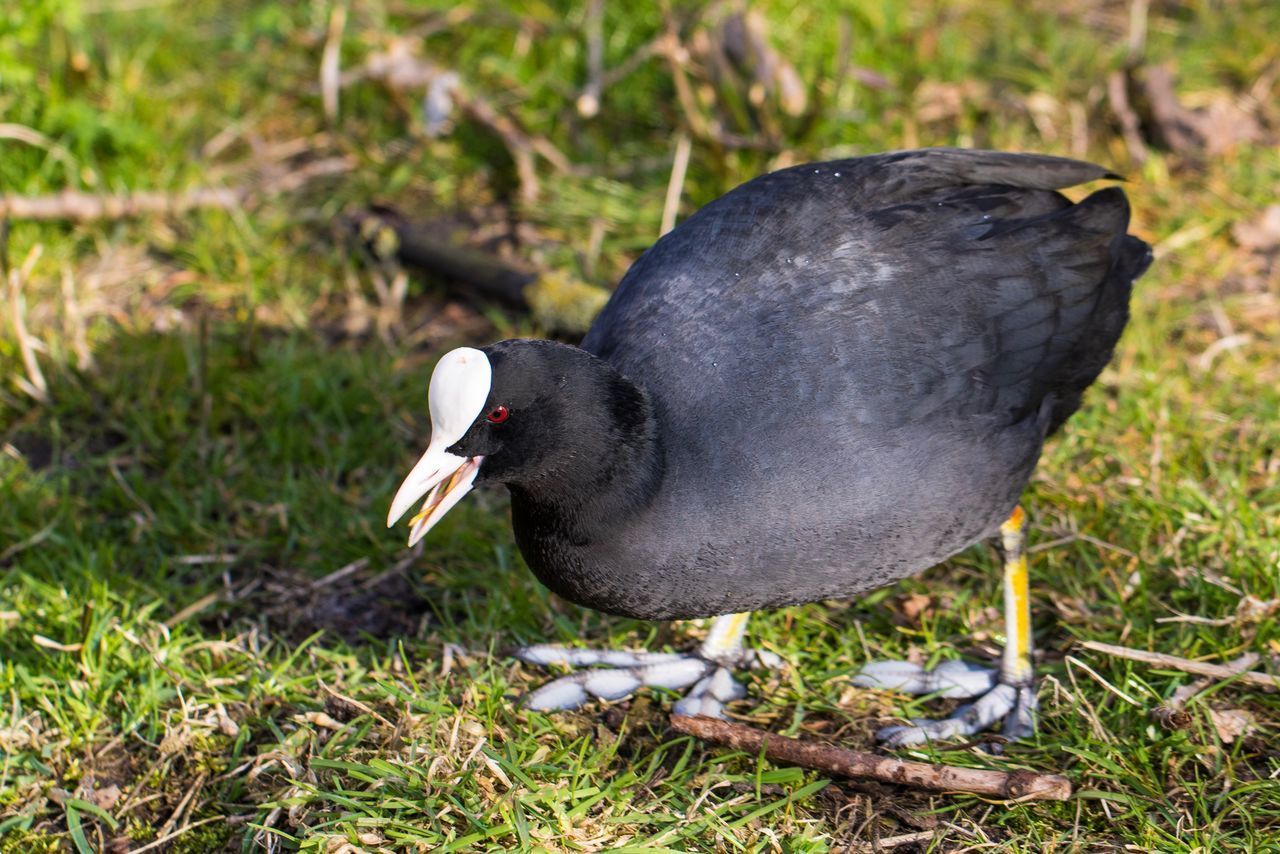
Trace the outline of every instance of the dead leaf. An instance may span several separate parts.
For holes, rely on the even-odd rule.
[[[120,799],[122,793],[120,787],[114,784],[88,792],[85,799],[107,811],[111,811]]]
[[[932,610],[930,607],[933,601],[931,596],[921,593],[912,593],[902,599],[900,605],[903,616],[912,623],[918,623],[921,616],[931,614]]]
[[[205,723],[214,726],[227,736],[234,739],[239,735],[240,729],[238,724],[228,715],[224,706],[220,703],[206,716]]]
[[[1252,728],[1253,718],[1249,712],[1238,709],[1231,709],[1223,710],[1211,709],[1210,714],[1215,729],[1224,744],[1230,744],[1242,736]]]
[[[1203,103],[1193,109],[1185,105],[1177,90],[1173,73],[1167,65],[1132,69],[1129,77],[1130,95],[1152,141],[1178,154],[1186,156],[1222,154],[1242,143],[1258,143],[1264,139],[1263,127],[1253,113],[1241,106],[1228,92],[1201,93],[1199,100]],[[1117,93],[1112,92],[1112,101],[1119,114],[1121,105],[1115,102]]]
[[[1184,708],[1167,703],[1163,703],[1152,710],[1152,716],[1159,725],[1165,729],[1170,730],[1184,729],[1190,726],[1193,719],[1191,714]]]
[[[159,750],[162,756],[166,757],[183,753],[190,746],[194,739],[194,734],[188,726],[184,725],[167,728],[159,746]]]
[[[295,716],[295,719],[301,718],[300,722],[305,722],[321,728],[333,730],[338,730],[343,728],[344,724],[334,718],[325,712],[317,711],[312,711],[299,716]]]
[[[1254,252],[1269,252],[1280,248],[1280,204],[1274,204],[1267,207],[1255,220],[1238,222],[1234,226],[1232,232],[1237,244],[1247,250]]]

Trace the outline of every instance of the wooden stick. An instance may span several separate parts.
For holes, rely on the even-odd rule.
[[[1197,661],[1171,655],[1140,650],[1092,641],[1085,641],[1080,644],[1082,648],[1121,658],[1218,679],[1234,679],[1267,690],[1280,690],[1280,677],[1262,672],[1246,670],[1258,659],[1245,659],[1235,663],[1223,665]]]
[[[534,163],[533,148],[529,136],[509,117],[499,112],[485,100],[473,94],[459,91],[455,97],[461,109],[474,120],[486,126],[499,136],[511,156],[516,169],[521,200],[527,204],[534,204],[541,190]]]
[[[340,3],[334,6],[331,12],[326,40],[323,51],[320,69],[320,82],[323,110],[327,121],[334,124],[338,116],[341,67],[340,69],[341,48],[347,17],[347,7]]]
[[[61,219],[80,222],[131,217],[148,214],[175,214],[198,208],[235,208],[243,204],[244,192],[226,188],[200,188],[176,193],[152,192],[136,192],[123,195],[91,194],[68,190],[54,195],[26,197],[20,196],[0,196],[0,216],[28,220],[54,220]]]
[[[1128,93],[1128,75],[1123,71],[1114,71],[1107,78],[1108,101],[1116,118],[1120,122],[1123,138],[1131,158],[1136,164],[1144,164],[1148,157],[1148,150],[1141,133],[1141,121],[1131,105]]]
[[[584,118],[593,118],[599,113],[602,94],[604,89],[603,76],[604,35],[603,30],[604,0],[588,0],[584,28],[584,35],[587,45],[587,82],[576,102],[577,112]]]
[[[536,272],[519,268],[488,252],[455,244],[445,229],[428,222],[411,220],[390,209],[357,211],[345,215],[339,222],[357,238],[365,242],[376,257],[382,229],[390,229],[394,234],[394,247],[397,259],[403,264],[424,269],[439,277],[465,285],[469,290],[487,299],[494,299],[523,310],[529,308],[524,289],[539,279]]]
[[[670,721],[676,731],[750,753],[758,753],[763,749],[766,757],[774,761],[797,765],[851,778],[864,778],[937,791],[970,793],[1010,800],[1068,800],[1072,791],[1072,783],[1066,777],[1025,771],[1007,772],[957,767],[904,760],[841,748],[778,735],[745,725],[708,717],[672,715]]]
[[[345,173],[353,168],[353,160],[344,156],[318,159],[272,177],[254,186],[230,187],[200,187],[177,192],[138,191],[121,194],[97,194],[66,190],[55,194],[38,196],[12,196],[0,194],[0,220],[7,218],[30,220],[65,220],[77,223],[128,218],[150,215],[176,215],[196,209],[213,209],[232,210],[257,203],[268,195],[295,192],[314,179]]]
[[[680,132],[677,137],[672,169],[664,203],[659,236],[663,236],[675,227],[691,152],[691,140],[687,133]]]

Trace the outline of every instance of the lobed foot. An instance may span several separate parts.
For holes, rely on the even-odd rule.
[[[949,698],[974,698],[974,702],[960,707],[950,716],[941,720],[913,719],[913,725],[884,727],[876,733],[876,738],[889,746],[903,747],[973,736],[1003,719],[1002,735],[1010,741],[1030,736],[1035,730],[1036,697],[1033,685],[1027,682],[1018,686],[1001,678],[995,670],[957,661],[948,661],[931,670],[905,662],[877,662],[866,665],[852,683],[859,687],[895,690],[914,695],[933,694]]]
[[[627,697],[644,686],[672,690],[691,689],[673,708],[677,714],[722,717],[725,703],[745,697],[745,687],[732,677],[731,668],[749,666],[755,663],[777,667],[781,661],[771,654],[738,649],[730,656],[718,656],[713,659],[697,653],[650,653],[581,649],[542,644],[518,649],[513,655],[523,662],[539,665],[562,665],[578,669],[535,690],[525,697],[524,706],[542,711],[575,709],[592,697],[613,701]]]

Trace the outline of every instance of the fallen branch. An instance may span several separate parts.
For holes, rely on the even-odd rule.
[[[116,195],[87,193],[71,190],[45,196],[9,196],[0,194],[0,220],[7,218],[30,220],[65,220],[78,223],[153,215],[174,215],[197,209],[215,209],[230,210],[251,206],[269,196],[295,192],[314,179],[344,173],[353,169],[354,162],[350,157],[336,156],[317,159],[270,176],[255,184],[236,187],[205,187],[175,192],[141,191]]]
[[[519,268],[488,252],[457,244],[444,229],[431,223],[411,220],[390,209],[383,208],[374,210],[359,210],[340,218],[339,224],[364,243],[375,256],[381,258],[389,251],[403,264],[425,270],[444,279],[462,284],[465,289],[483,298],[496,300],[517,309],[528,310],[525,288],[539,279],[536,272]]]
[[[715,718],[672,715],[670,721],[676,731],[736,749],[758,754],[762,749],[768,759],[852,778],[861,778],[937,791],[969,793],[1019,801],[1040,800],[1068,800],[1072,791],[1072,784],[1066,777],[1025,771],[1006,772],[950,766],[903,760],[781,736],[752,727]]]
[[[231,209],[241,206],[246,195],[243,191],[227,188],[202,188],[178,193],[152,192],[138,192],[121,195],[95,194],[67,190],[57,194],[41,196],[0,196],[0,217],[29,220],[66,220],[82,222],[140,216],[150,214],[176,214],[199,208]]]
[[[1148,150],[1142,136],[1141,121],[1131,104],[1128,94],[1128,79],[1124,71],[1115,71],[1110,74],[1107,81],[1108,100],[1113,112],[1121,127],[1122,135],[1131,158],[1138,165],[1144,164],[1148,157]]]
[[[1079,645],[1085,649],[1121,658],[1217,679],[1234,679],[1267,690],[1280,690],[1280,677],[1259,671],[1247,670],[1259,660],[1257,656],[1247,657],[1226,665],[1196,661],[1176,656],[1134,649],[1092,641],[1084,641]]]

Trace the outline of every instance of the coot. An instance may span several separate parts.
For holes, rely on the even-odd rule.
[[[997,672],[953,661],[930,672],[906,663],[871,663],[855,680],[859,685],[978,698],[951,718],[880,732],[893,745],[970,734],[1003,718],[1008,738],[1031,732],[1034,708],[1023,515],[1017,504],[1046,441],[1074,411],[1109,359],[1127,319],[1131,284],[1150,264],[1150,247],[1127,232],[1130,209],[1122,189],[1109,186],[1074,204],[1056,190],[1114,176],[1091,164],[1048,156],[953,149],[925,149],[798,166],[758,177],[709,204],[659,241],[632,266],[579,348],[543,340],[516,340],[446,353],[432,373],[428,396],[432,428],[429,446],[392,501],[389,526],[426,495],[410,529],[414,544],[472,487],[499,483],[509,488],[515,538],[530,568],[545,585],[570,601],[614,614],[649,619],[718,617],[702,647],[691,653],[628,653],[534,645],[518,653],[525,661],[585,667],[529,694],[526,703],[540,709],[571,708],[592,695],[615,700],[645,685],[691,689],[677,710],[714,714],[743,691],[729,671],[762,659],[741,644],[747,612],[859,594],[929,568],[983,538],[1000,535],[1005,556],[1006,654]]]

